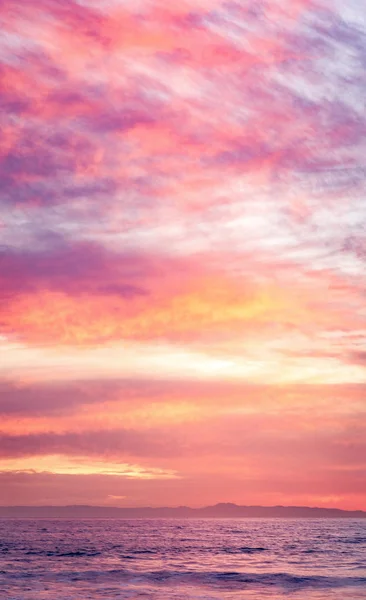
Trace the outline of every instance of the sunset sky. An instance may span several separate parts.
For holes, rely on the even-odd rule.
[[[314,505],[366,510],[366,19],[361,0],[49,0],[1,0],[0,11],[0,505],[87,504],[114,506],[204,505],[217,503]]]

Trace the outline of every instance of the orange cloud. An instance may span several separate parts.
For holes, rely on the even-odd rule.
[[[51,341],[66,344],[85,344],[120,339],[179,338],[190,337],[200,330],[202,334],[220,332],[224,333],[236,329],[258,327],[279,318],[289,318],[290,302],[278,288],[251,289],[228,278],[206,274],[200,275],[193,272],[186,280],[167,282],[157,280],[154,289],[148,291],[147,295],[136,296],[133,300],[118,293],[117,282],[115,294],[112,287],[108,295],[97,293],[92,296],[84,293],[70,295],[59,291],[40,289],[33,293],[22,293],[12,302],[10,307],[5,306],[2,311],[3,330],[10,334],[15,333],[27,341],[40,344]]]

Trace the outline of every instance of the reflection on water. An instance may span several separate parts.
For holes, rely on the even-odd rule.
[[[10,600],[50,599],[67,600],[77,598],[164,599],[249,600],[292,598],[300,600],[356,600],[366,598],[366,520],[230,520],[193,520],[189,521],[161,520],[10,521],[0,520],[0,591]]]

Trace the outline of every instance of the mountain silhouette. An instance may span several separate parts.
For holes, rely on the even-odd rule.
[[[199,508],[192,508],[184,506],[174,507],[112,507],[81,505],[59,506],[0,506],[0,518],[88,518],[203,518],[366,518],[366,512],[359,510],[351,511],[333,508],[328,508],[293,506],[242,506],[231,503],[219,503],[215,505]]]

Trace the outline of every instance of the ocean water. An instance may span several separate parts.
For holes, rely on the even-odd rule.
[[[366,520],[230,520],[161,520],[0,520],[0,597],[9,600],[157,599],[162,600],[256,600],[292,598],[299,600],[351,600],[366,599]]]

